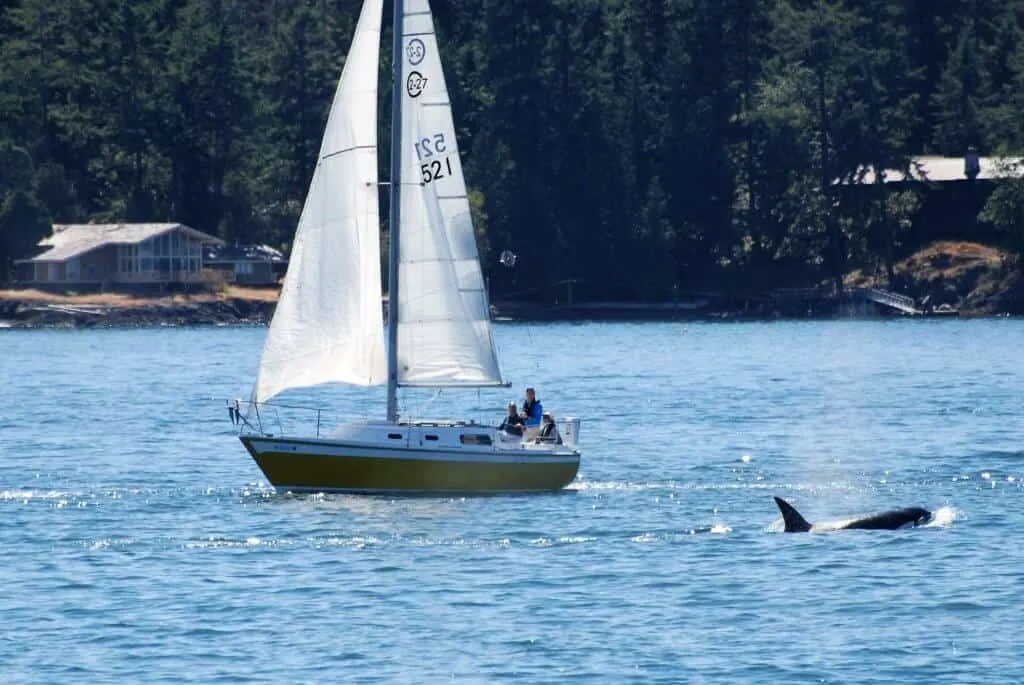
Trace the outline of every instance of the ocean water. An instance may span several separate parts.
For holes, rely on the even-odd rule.
[[[529,383],[555,414],[582,416],[583,464],[578,481],[561,494],[516,497],[424,498],[277,495],[233,435],[223,399],[247,395],[265,332],[262,328],[0,331],[0,379],[6,397],[0,410],[0,680],[6,682],[319,682],[726,683],[1006,683],[1020,680],[1024,584],[1024,320],[497,325],[496,333],[513,390],[404,396],[405,412],[419,416],[474,416],[499,422],[504,404]],[[921,505],[937,512],[937,523],[913,530],[785,534],[772,495],[784,496],[812,521],[830,521],[892,507]],[[380,416],[384,399],[381,390],[330,389],[287,396],[293,403],[320,402],[343,416]]]

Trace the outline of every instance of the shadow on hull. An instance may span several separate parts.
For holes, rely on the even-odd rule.
[[[502,459],[483,453],[478,459],[471,458],[447,459],[440,455],[436,458],[409,458],[399,454],[361,455],[299,453],[274,450],[260,450],[253,440],[243,437],[242,441],[270,483],[280,492],[307,493],[356,493],[360,494],[441,496],[446,495],[481,495],[547,493],[560,491],[575,479],[579,466],[579,458],[558,460],[539,458]]]

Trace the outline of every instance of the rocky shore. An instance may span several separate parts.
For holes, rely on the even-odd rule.
[[[117,306],[86,304],[43,303],[13,299],[0,301],[0,327],[15,328],[43,328],[139,327],[154,326],[222,325],[266,324],[273,312],[273,303],[232,298],[206,302],[155,303],[133,306]]]
[[[855,271],[847,276],[843,285],[851,292],[866,288],[885,288],[912,298],[925,313],[958,314],[966,316],[1024,315],[1024,274],[1019,255],[994,247],[966,241],[939,241],[922,248],[894,265],[894,278]]]
[[[168,294],[116,293],[96,293],[88,294],[47,292],[31,289],[0,290],[0,328],[43,328],[179,326],[194,325],[263,325],[271,318],[277,297],[276,289],[231,288],[222,293],[172,293]]]
[[[1024,315],[1024,280],[1015,255],[973,243],[942,242],[928,246],[895,265],[895,279],[856,271],[846,277],[844,293],[835,296],[830,286],[788,289],[745,295],[708,293],[683,297],[671,302],[580,302],[574,303],[494,302],[491,314],[498,320],[542,321],[547,320],[759,320],[852,317],[899,316],[904,314],[867,296],[873,289],[884,289],[912,302],[916,314],[940,316]],[[21,290],[0,291],[0,328],[61,328],[220,325],[264,325],[271,319],[277,296],[276,289],[231,288],[221,293],[183,293],[159,295],[100,293],[88,295]]]

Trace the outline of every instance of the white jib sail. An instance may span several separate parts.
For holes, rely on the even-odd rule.
[[[317,164],[296,231],[287,273],[262,354],[254,394],[256,402],[265,401],[287,389],[337,382],[370,386],[386,381],[381,292],[377,157],[377,89],[383,0],[365,0],[331,108]]]
[[[402,74],[403,88],[401,144],[402,169],[399,283],[398,377],[399,385],[439,387],[499,385],[502,379],[491,330],[486,290],[481,271],[448,95],[428,0],[406,0],[402,26],[403,34]]]

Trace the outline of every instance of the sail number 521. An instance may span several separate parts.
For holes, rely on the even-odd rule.
[[[435,159],[431,161],[422,163],[420,167],[422,182],[427,184],[439,179],[452,175],[452,170],[450,157],[446,157],[443,161]]]
[[[420,167],[422,182],[426,184],[453,174],[450,157],[444,157],[444,159],[428,159],[435,157],[440,157],[447,152],[446,140],[443,133],[438,133],[431,137],[425,137],[415,142],[415,149],[418,160],[422,162]]]

